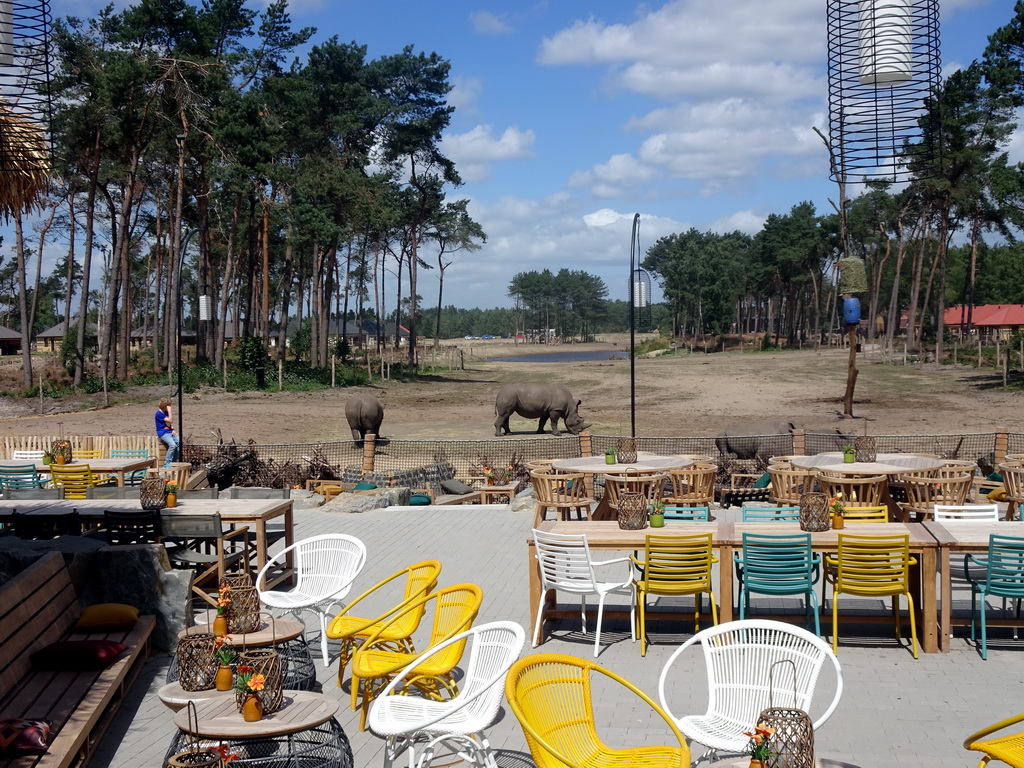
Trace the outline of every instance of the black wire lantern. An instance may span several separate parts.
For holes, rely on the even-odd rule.
[[[49,137],[51,113],[51,16],[48,0],[0,0],[0,211],[7,213],[32,207],[38,195],[45,187],[52,160],[52,148]]]
[[[830,177],[850,183],[875,180],[904,181],[912,175],[903,151],[908,144],[920,145],[929,140],[920,124],[928,109],[928,101],[937,95],[940,83],[939,0],[827,0],[828,37],[829,139],[835,163]],[[915,158],[914,174],[921,177],[920,152]],[[924,146],[924,156],[934,158],[937,148]]]
[[[629,288],[632,296],[632,304],[635,314],[636,324],[643,329],[649,330],[652,323],[651,292],[651,279],[649,273],[643,269],[637,268],[632,271],[630,284]]]

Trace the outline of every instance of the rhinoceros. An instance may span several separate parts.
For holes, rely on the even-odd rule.
[[[365,439],[366,434],[380,435],[380,429],[383,419],[383,406],[377,398],[370,394],[361,393],[354,395],[347,400],[345,410],[347,421],[352,433],[353,441],[359,441]]]
[[[571,434],[578,434],[592,425],[584,422],[577,411],[581,401],[575,399],[566,387],[552,384],[524,383],[516,383],[502,386],[497,393],[495,405],[496,418],[494,423],[496,436],[510,433],[509,424],[510,416],[515,413],[525,418],[539,418],[537,433],[543,433],[546,422],[550,419],[552,435],[559,435],[558,422],[562,418],[565,427]]]
[[[721,454],[734,454],[739,459],[754,459],[757,455],[770,456],[778,452],[778,435],[791,434],[796,427],[792,422],[777,422],[746,425],[725,430],[716,437],[715,444]]]

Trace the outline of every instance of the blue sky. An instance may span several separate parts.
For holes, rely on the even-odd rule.
[[[821,213],[829,211],[836,187],[827,180],[827,153],[811,126],[827,130],[825,0],[682,0],[642,3],[619,0],[543,0],[539,2],[384,0],[297,0],[290,5],[294,25],[318,27],[314,42],[334,37],[367,45],[369,58],[392,54],[411,44],[417,51],[436,52],[450,61],[454,116],[444,140],[444,150],[457,164],[465,184],[449,192],[449,199],[469,198],[470,211],[489,236],[480,252],[458,255],[445,276],[445,302],[465,307],[508,306],[507,286],[514,273],[527,270],[579,268],[603,277],[613,298],[625,298],[632,214],[641,213],[641,244],[644,250],[662,236],[687,229],[757,232],[767,216],[809,199]],[[943,0],[940,7],[943,68],[946,73],[981,57],[988,35],[1012,18],[1012,0]],[[90,0],[52,0],[53,15],[87,15],[101,5]],[[431,272],[420,276],[420,293],[428,305],[436,299],[437,280]],[[1019,131],[1010,149],[1013,160],[1024,160],[1024,136]]]

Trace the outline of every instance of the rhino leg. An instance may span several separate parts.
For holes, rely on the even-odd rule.
[[[358,441],[363,440],[365,436],[359,428],[351,428],[352,437],[354,441]]]
[[[550,418],[551,428],[551,432],[553,436],[559,436],[560,432],[558,426],[559,418],[558,414],[551,414]]]
[[[494,423],[495,429],[495,436],[499,437],[509,433],[509,422],[510,414],[504,414],[498,413],[498,414]]]
[[[536,431],[538,434],[542,434],[548,421],[549,416],[546,412],[539,417],[538,427]],[[552,422],[554,427],[554,422]]]

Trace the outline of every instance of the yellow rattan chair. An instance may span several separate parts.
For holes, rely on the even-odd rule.
[[[645,656],[648,643],[646,629],[646,595],[676,596],[693,595],[695,600],[694,617],[695,632],[700,631],[700,612],[703,593],[708,592],[710,600],[713,624],[718,625],[717,609],[712,583],[712,565],[719,560],[713,553],[712,533],[705,534],[670,536],[646,535],[643,561],[633,556],[629,557],[641,575],[633,580],[637,592],[638,614],[638,632],[642,657]]]
[[[965,749],[982,752],[983,756],[978,764],[977,768],[982,768],[993,760],[999,761],[1015,768],[1024,768],[1024,733],[1017,733],[990,739],[984,738],[998,731],[1024,721],[1024,712],[1004,720],[978,731],[965,739],[963,745]]]
[[[386,620],[429,593],[436,587],[441,568],[440,561],[428,560],[411,565],[379,582],[351,601],[327,626],[327,638],[341,640],[338,676],[338,686],[342,685],[344,673],[355,649],[369,637],[383,628]],[[392,609],[374,618],[365,618],[351,614],[354,607],[366,598],[378,599],[387,585],[404,576],[405,584],[401,601]],[[421,603],[421,610],[404,613],[401,621],[391,624],[379,638],[381,642],[391,642],[393,648],[412,653],[414,649],[411,639],[421,620],[425,610],[425,604]]]
[[[627,680],[589,660],[558,654],[536,654],[524,657],[513,665],[506,678],[505,693],[511,709],[522,727],[535,765],[539,768],[682,768],[690,766],[690,754],[684,738],[673,721],[656,702]],[[678,745],[613,748],[601,741],[595,729],[591,679],[596,672],[619,684],[638,697],[661,717],[678,741]],[[623,702],[624,710],[632,712],[632,702]]]
[[[409,666],[429,650],[471,627],[481,605],[483,595],[480,586],[465,583],[447,587],[410,603],[365,640],[355,651],[352,657],[352,671],[351,692],[353,710],[361,705],[360,730],[364,729],[369,707],[376,694],[385,688],[395,674]],[[449,645],[444,652],[433,654],[421,664],[406,673],[406,687],[414,686],[430,698],[442,701],[442,688],[453,696],[459,691],[452,673],[461,658],[465,645],[464,641]],[[430,639],[421,651],[407,651],[395,647],[394,641],[382,639],[391,627],[404,621],[408,613],[423,613],[431,602],[435,608]]]
[[[918,659],[914,605],[909,583],[909,566],[918,562],[909,554],[909,534],[890,536],[875,536],[840,533],[838,537],[838,554],[826,556],[826,581],[833,582],[832,622],[832,650],[837,653],[838,619],[838,600],[840,593],[866,597],[890,597],[895,621],[896,638],[900,640],[901,634],[898,606],[898,597],[903,594],[907,597],[912,639],[913,658]]]

